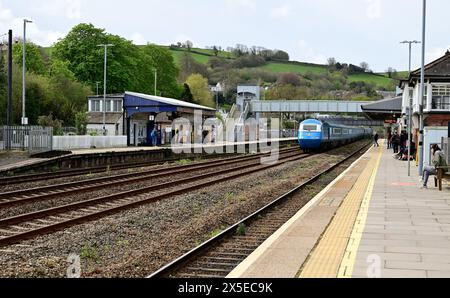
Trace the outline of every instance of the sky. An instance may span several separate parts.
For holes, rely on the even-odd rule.
[[[287,51],[293,60],[315,63],[325,63],[329,57],[334,57],[337,61],[359,65],[363,61],[368,62],[373,71],[382,72],[391,67],[400,70],[408,70],[408,47],[399,43],[404,40],[421,40],[422,16],[422,0],[126,0],[0,0],[0,35],[6,33],[8,29],[13,29],[16,35],[23,35],[23,17],[29,18],[35,22],[27,26],[27,38],[42,46],[49,46],[67,34],[72,27],[80,23],[91,23],[97,27],[104,28],[107,32],[125,37],[137,44],[155,43],[167,45],[181,41],[191,40],[196,48],[216,45],[224,48],[238,44],[261,46],[272,49],[279,49]],[[426,63],[438,58],[450,47],[450,22],[446,22],[450,8],[450,0],[428,0],[427,12]],[[421,57],[421,46],[413,46],[413,68],[419,68]]]

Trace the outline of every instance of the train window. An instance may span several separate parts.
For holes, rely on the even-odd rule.
[[[303,131],[318,131],[318,126],[316,125],[304,125],[303,127]]]
[[[342,133],[345,135],[348,135],[349,134],[349,130],[347,129],[343,129]]]
[[[341,135],[342,133],[342,129],[338,128],[333,128],[333,134],[336,135]]]

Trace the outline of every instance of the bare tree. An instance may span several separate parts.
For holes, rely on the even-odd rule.
[[[364,72],[368,72],[369,70],[369,64],[366,62],[362,62],[361,61],[360,66],[364,71]]]
[[[193,47],[193,42],[189,40],[187,41],[186,41],[185,45],[189,52],[190,51],[191,51]]]

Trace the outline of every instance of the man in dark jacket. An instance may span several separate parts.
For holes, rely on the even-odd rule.
[[[378,133],[375,133],[374,138],[373,136],[374,143],[374,147],[379,147],[378,140],[379,140],[379,136]]]

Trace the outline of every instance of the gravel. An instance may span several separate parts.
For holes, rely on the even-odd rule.
[[[334,150],[318,158],[291,162],[275,168],[190,193],[153,203],[123,212],[92,222],[76,226],[15,245],[0,248],[0,262],[2,266],[0,277],[65,277],[69,264],[66,260],[70,254],[80,255],[82,277],[144,277],[195,247],[216,233],[260,208],[320,171],[341,160],[343,156],[361,146],[360,142],[338,150]]]

